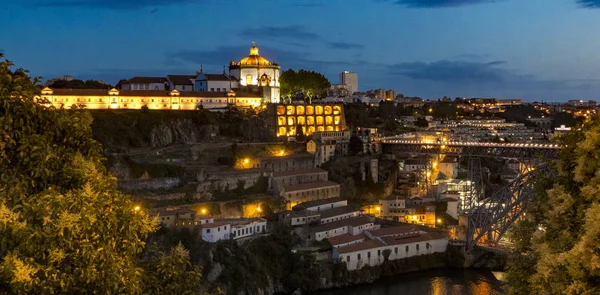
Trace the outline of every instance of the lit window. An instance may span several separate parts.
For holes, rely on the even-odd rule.
[[[252,75],[247,75],[246,78],[246,84],[248,85],[252,85],[253,79],[252,80]]]

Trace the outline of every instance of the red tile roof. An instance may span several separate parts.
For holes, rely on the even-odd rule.
[[[337,248],[337,253],[342,254],[354,252],[361,251],[369,249],[378,248],[386,245],[384,243],[378,240],[370,240],[368,241],[354,244]]]
[[[345,234],[339,236],[328,238],[327,239],[330,244],[334,246],[348,243],[361,240],[366,240],[367,236],[366,235],[361,233],[361,234],[357,235]]]
[[[285,193],[297,191],[314,189],[332,187],[337,187],[341,186],[337,183],[329,181],[326,181],[322,182],[310,183],[300,184],[284,187],[284,189]]]

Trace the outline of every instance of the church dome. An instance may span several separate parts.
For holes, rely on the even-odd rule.
[[[250,55],[245,57],[241,59],[238,65],[246,66],[250,65],[250,66],[271,65],[272,65],[271,62],[264,58],[259,55],[258,49],[259,48],[254,45],[250,48]]]

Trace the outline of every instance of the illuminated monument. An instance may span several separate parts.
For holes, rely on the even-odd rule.
[[[262,92],[263,102],[268,103],[278,103],[280,100],[280,85],[279,81],[280,75],[280,67],[277,63],[272,63],[266,59],[259,55],[259,50],[253,41],[253,45],[250,49],[250,54],[239,61],[240,62],[231,61],[229,68],[229,75],[236,78],[239,82],[239,89],[244,92]]]

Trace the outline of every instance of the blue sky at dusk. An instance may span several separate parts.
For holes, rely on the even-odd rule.
[[[530,101],[539,100],[600,99],[600,0],[275,0],[236,1],[228,0],[2,0],[4,8],[0,12],[0,51],[19,66],[30,69],[32,74],[50,78],[67,74],[79,79],[100,79],[112,83],[135,76],[163,76],[167,74],[193,74],[203,64],[205,72],[222,72],[224,66],[247,55],[252,41],[256,41],[262,56],[287,68],[303,68],[322,72],[334,83],[338,83],[338,73],[345,70],[359,72],[359,90],[379,88],[394,89],[406,95],[433,98],[442,96],[520,98]]]

